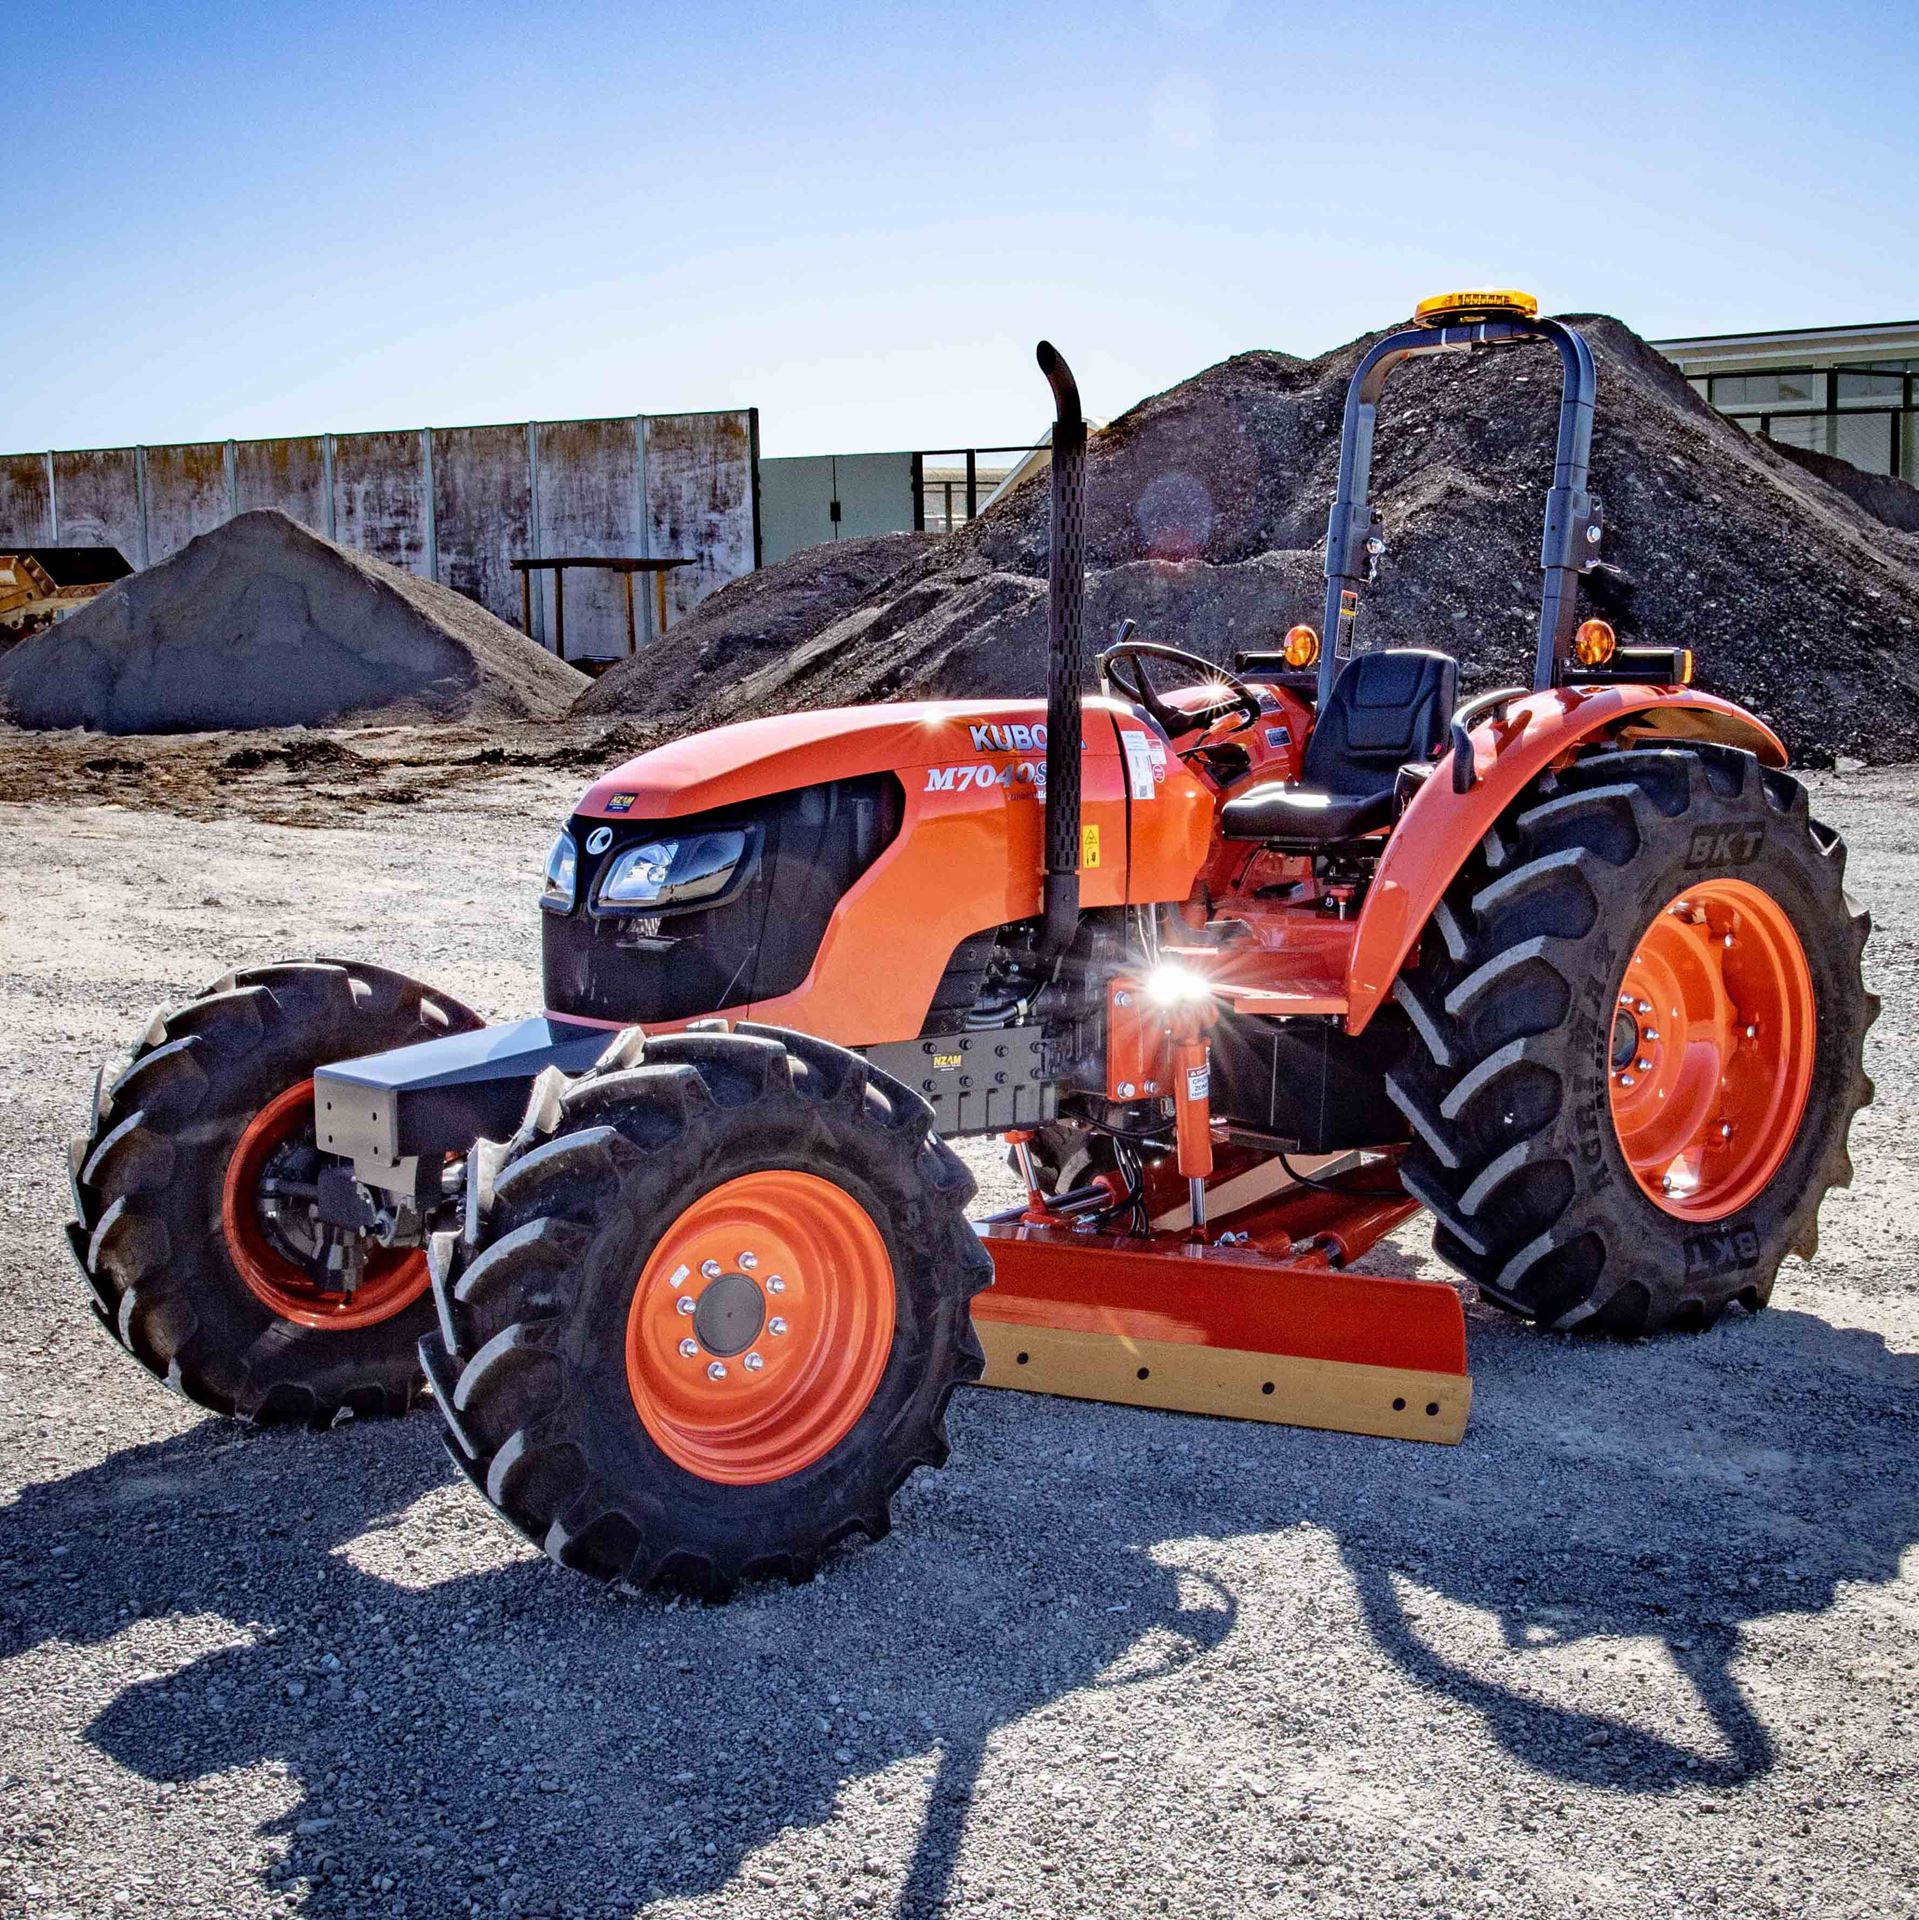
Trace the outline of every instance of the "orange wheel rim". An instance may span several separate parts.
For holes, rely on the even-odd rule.
[[[1643,934],[1625,970],[1615,1005],[1608,1064],[1611,1114],[1619,1143],[1638,1186],[1665,1212],[1686,1220],[1716,1221],[1740,1209],[1762,1191],[1784,1162],[1803,1116],[1813,1067],[1816,1009],[1810,968],[1792,920],[1776,900],[1748,882],[1722,878],[1701,881],[1670,900]]]
[[[362,1283],[350,1293],[328,1290],[274,1238],[261,1214],[260,1184],[276,1157],[312,1138],[313,1084],[309,1078],[289,1088],[266,1105],[245,1128],[229,1159],[222,1190],[222,1223],[229,1254],[245,1286],[279,1317],[308,1328],[348,1330],[379,1324],[400,1312],[424,1294],[430,1280],[424,1251],[378,1247],[368,1249]]]
[[[732,1178],[695,1201],[668,1227],[641,1272],[628,1317],[625,1365],[634,1406],[651,1439],[678,1465],[705,1480],[745,1486],[783,1479],[822,1458],[850,1432],[873,1397],[890,1355],[895,1325],[894,1274],[885,1244],[869,1213],[848,1192],[826,1179],[792,1170],[771,1170]]]

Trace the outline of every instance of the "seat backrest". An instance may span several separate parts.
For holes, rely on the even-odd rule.
[[[1448,741],[1451,716],[1457,703],[1457,663],[1451,656],[1421,649],[1386,649],[1354,654],[1339,671],[1326,708],[1316,719],[1303,757],[1301,785],[1341,794],[1369,793],[1392,787],[1399,766],[1427,760]]]

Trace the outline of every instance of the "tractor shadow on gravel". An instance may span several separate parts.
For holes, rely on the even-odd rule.
[[[1824,1611],[1843,1582],[1887,1582],[1919,1535],[1919,1489],[1902,1446],[1919,1403],[1919,1360],[1787,1309],[1698,1338],[1623,1348],[1551,1339],[1491,1320],[1473,1329],[1480,1408],[1465,1448],[1422,1448],[981,1393],[961,1397],[954,1466],[907,1489],[891,1541],[837,1558],[810,1588],[759,1587],[722,1610],[602,1593],[514,1548],[450,1472],[427,1420],[325,1436],[245,1433],[216,1421],[25,1492],[0,1518],[0,1659],[49,1640],[94,1646],[194,1615],[232,1622],[234,1644],[127,1684],[85,1731],[102,1751],[143,1778],[172,1782],[268,1763],[285,1770],[291,1805],[264,1826],[267,1886],[296,1890],[308,1915],[617,1912],[726,1886],[780,1830],[852,1818],[889,1857],[883,1878],[826,1876],[809,1890],[834,1914],[868,1891],[900,1914],[927,1914],[950,1891],[989,1738],[1006,1725],[1080,1694],[1061,1761],[1095,1770],[1098,1743],[1126,1743],[1125,1689],[1180,1687],[1180,1669],[1235,1640],[1249,1712],[1301,1686],[1268,1617],[1297,1596],[1247,1590],[1266,1546],[1300,1524],[1324,1530],[1349,1570],[1363,1630],[1408,1681],[1465,1707],[1521,1763],[1568,1784],[1644,1794],[1753,1780],[1773,1765],[1775,1738],[1747,1702],[1731,1663],[1743,1630],[1766,1616]],[[1531,1656],[1585,1640],[1662,1642],[1691,1681],[1713,1730],[1695,1752],[1608,1702],[1586,1708]],[[1219,1583],[1235,1540],[1250,1547],[1239,1593]],[[1464,1607],[1476,1626],[1471,1646],[1432,1612]]]

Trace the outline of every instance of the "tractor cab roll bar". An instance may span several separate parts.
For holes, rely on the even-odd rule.
[[[1601,521],[1587,489],[1596,382],[1591,347],[1575,329],[1560,321],[1535,317],[1529,295],[1447,295],[1421,304],[1415,323],[1378,341],[1362,358],[1348,386],[1343,417],[1337,490],[1329,521],[1324,565],[1327,587],[1317,699],[1324,708],[1340,668],[1351,655],[1360,589],[1372,576],[1384,543],[1368,491],[1378,401],[1389,373],[1405,360],[1436,354],[1473,352],[1543,339],[1557,347],[1563,374],[1552,485],[1547,497],[1540,563],[1544,577],[1533,687],[1540,692],[1560,684],[1573,660],[1577,578],[1596,564]]]

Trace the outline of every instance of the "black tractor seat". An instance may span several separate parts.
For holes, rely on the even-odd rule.
[[[1219,830],[1226,839],[1266,842],[1283,850],[1314,851],[1347,842],[1390,822],[1398,768],[1428,761],[1446,744],[1457,695],[1458,665],[1451,656],[1423,649],[1384,649],[1352,656],[1342,668],[1309,737],[1298,782],[1261,782],[1226,800],[1219,812]]]

